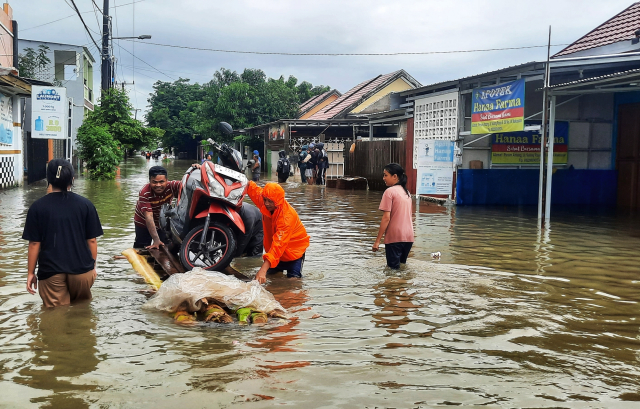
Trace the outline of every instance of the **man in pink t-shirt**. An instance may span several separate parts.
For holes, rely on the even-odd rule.
[[[381,240],[384,234],[385,252],[388,267],[398,269],[401,263],[405,263],[414,241],[414,234],[412,218],[412,199],[406,187],[407,178],[402,167],[397,164],[393,163],[385,166],[383,180],[388,187],[383,195],[379,209],[384,212],[377,237],[372,248],[374,252],[378,250]]]

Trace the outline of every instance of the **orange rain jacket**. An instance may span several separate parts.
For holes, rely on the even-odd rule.
[[[260,210],[263,216],[264,246],[266,252],[263,256],[263,260],[269,260],[272,269],[277,266],[280,261],[292,261],[302,257],[309,245],[309,236],[297,213],[285,199],[284,189],[277,183],[267,183],[264,188],[261,188],[251,180],[248,186],[248,194],[253,202]],[[275,202],[276,209],[272,215],[264,205],[263,196]]]

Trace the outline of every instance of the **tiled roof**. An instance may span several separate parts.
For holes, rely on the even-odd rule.
[[[385,84],[394,77],[398,76],[404,72],[403,70],[399,70],[385,75],[379,75],[376,77],[359,84],[338,98],[326,107],[314,114],[308,119],[319,119],[321,120],[334,118],[348,109],[354,104],[362,99],[362,98],[371,93],[379,87]]]
[[[313,106],[318,102],[328,95],[331,91],[327,91],[327,92],[317,95],[309,99],[301,104],[299,108],[300,112],[303,113]]]
[[[311,98],[300,105],[299,110],[299,115],[303,115],[311,110],[318,105],[324,102],[328,98],[334,95],[338,97],[342,95],[340,92],[335,89],[331,90]]]
[[[623,11],[599,26],[584,36],[554,55],[553,58],[615,43],[621,41],[635,39],[635,31],[640,29],[640,2],[636,2]]]

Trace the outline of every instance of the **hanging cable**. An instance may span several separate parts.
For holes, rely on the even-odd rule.
[[[517,50],[537,48],[547,47],[547,45],[528,46],[480,49],[441,51],[409,52],[375,53],[306,53],[284,52],[272,52],[250,51],[231,50],[206,48],[174,45],[157,43],[145,41],[138,41],[134,39],[126,39],[129,41],[150,45],[164,47],[204,51],[226,53],[244,54],[265,55],[300,56],[390,56],[413,55],[448,54],[484,52],[496,51]],[[565,46],[568,44],[557,44],[551,46]]]
[[[94,44],[99,48],[97,43],[93,37],[92,36],[89,29],[81,15],[75,3],[75,0],[70,0],[73,5],[73,7],[75,10],[89,36]]]

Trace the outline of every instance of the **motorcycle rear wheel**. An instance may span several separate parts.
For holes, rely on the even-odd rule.
[[[204,228],[204,225],[195,226],[185,237],[182,242],[179,253],[181,262],[188,271],[196,267],[200,267],[209,271],[221,271],[229,265],[233,258],[236,248],[236,239],[233,231],[226,225],[218,221],[213,221],[209,226],[205,240],[205,248],[201,251],[199,247]],[[213,249],[206,247],[210,245],[212,236],[214,237],[213,244]]]

